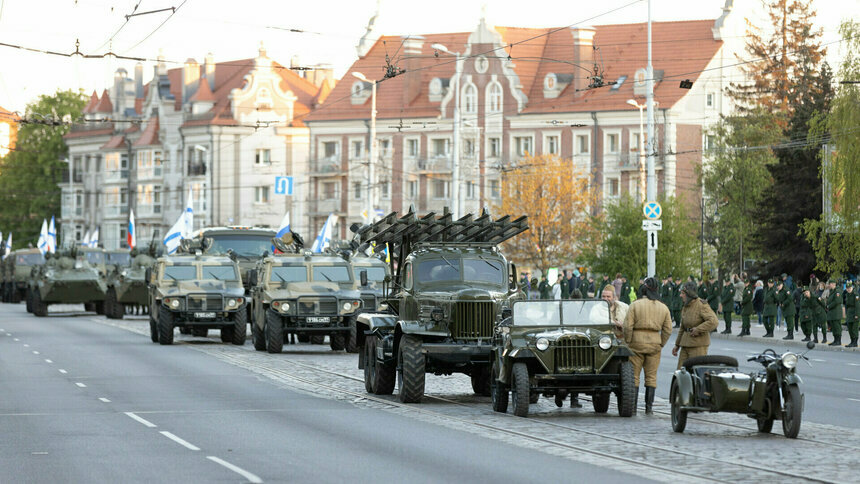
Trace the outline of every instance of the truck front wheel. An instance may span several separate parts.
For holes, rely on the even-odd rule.
[[[401,337],[398,349],[398,399],[404,403],[419,403],[423,396],[425,388],[425,357],[421,350],[421,340],[413,336],[405,335]]]

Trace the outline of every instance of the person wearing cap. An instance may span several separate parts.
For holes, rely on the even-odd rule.
[[[744,280],[744,288],[742,294],[741,306],[742,328],[738,336],[739,337],[750,335],[750,317],[754,312],[753,297],[754,289],[749,279],[748,278]]]
[[[827,332],[826,323],[827,317],[825,301],[829,292],[825,287],[824,282],[817,280],[817,286],[813,290],[813,297],[816,302],[813,307],[813,342],[817,343],[819,342],[817,334],[820,328],[822,335],[821,344],[827,343]]]
[[[622,284],[620,290],[619,301],[629,305],[631,302],[630,296],[631,288],[626,275],[622,275],[621,278]]]
[[[709,283],[707,287],[708,292],[707,297],[707,301],[711,308],[715,313],[719,313],[720,300],[722,291],[722,287],[719,284],[717,277],[714,273],[711,273]]]
[[[541,300],[547,300],[551,299],[551,286],[548,282],[546,274],[541,276],[541,281],[538,287],[539,292]]]
[[[842,320],[842,293],[838,290],[835,278],[828,281],[830,292],[825,301],[825,307],[827,314],[827,321],[830,331],[833,336],[833,340],[828,346],[841,346]]]
[[[767,287],[764,293],[764,308],[762,313],[764,325],[766,333],[763,337],[773,337],[774,335],[775,319],[777,315],[777,308],[778,304],[776,290],[774,286],[774,278],[767,279]]]
[[[672,296],[671,303],[669,306],[672,316],[674,323],[674,327],[680,327],[681,319],[681,310],[683,306],[682,298],[680,294],[682,285],[680,279],[678,282],[674,283]]]
[[[784,318],[786,322],[787,335],[782,340],[794,340],[794,322],[796,309],[792,293],[786,286],[783,279],[777,282],[777,299]]]
[[[710,332],[718,326],[718,321],[715,313],[706,302],[697,296],[697,289],[695,283],[686,282],[681,291],[681,296],[684,303],[681,316],[681,324],[672,354],[679,359],[677,368],[680,369],[684,361],[691,357],[707,355],[708,348],[710,344]]]
[[[634,397],[634,414],[638,401],[638,393],[640,374],[644,368],[645,378],[645,411],[648,416],[653,413],[652,407],[657,385],[657,371],[660,363],[661,351],[671,336],[672,330],[671,316],[668,307],[659,300],[658,287],[658,281],[652,277],[647,277],[644,283],[644,297],[638,299],[629,306],[623,326],[623,334],[624,340],[633,354],[629,359],[633,367],[635,392]]]
[[[813,306],[815,303],[809,288],[802,288],[802,293],[799,305],[798,306],[799,312],[800,328],[804,335],[802,341],[807,342],[811,340],[813,313]]]
[[[845,347],[857,347],[858,341],[858,324],[860,324],[860,296],[856,291],[854,282],[847,285],[845,296],[845,302],[846,324],[850,339],[850,343]]]
[[[724,284],[720,299],[721,299],[722,311],[725,324],[725,330],[720,334],[731,334],[732,318],[735,290],[730,279],[727,279]]]

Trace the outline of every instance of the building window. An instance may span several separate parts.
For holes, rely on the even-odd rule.
[[[362,198],[362,192],[361,188],[362,186],[361,182],[355,182],[354,181],[353,186],[354,199],[359,200]]]
[[[471,139],[467,139],[464,143],[464,150],[463,154],[466,156],[470,156],[474,155],[474,141]]]
[[[144,216],[161,214],[161,185],[141,184],[137,186],[137,210],[139,215]]]
[[[106,179],[113,180],[128,179],[128,154],[115,152],[116,153],[109,153],[105,155],[105,167]]]
[[[577,135],[575,144],[576,150],[576,154],[588,154],[590,151],[589,135],[584,134],[582,135]]]
[[[442,199],[447,198],[448,194],[448,182],[444,180],[435,180],[433,183],[433,197],[436,199]]]
[[[207,183],[203,182],[195,182],[190,186],[192,187],[193,207],[195,214],[202,213],[207,211]],[[196,219],[201,221],[204,219]],[[184,208],[184,201],[179,203],[183,203]]]
[[[618,178],[607,178],[607,195],[610,197],[619,197],[619,187],[620,183]]]
[[[706,107],[710,108],[714,107],[715,101],[715,94],[713,93],[707,93],[706,96]]]
[[[388,139],[382,139],[377,142],[379,143],[380,155],[384,157],[390,156],[390,140]]]
[[[189,148],[188,155],[188,176],[204,176],[207,172],[205,155],[206,157],[206,148],[200,145],[196,145]]]
[[[466,182],[466,198],[469,199],[474,199],[475,197],[475,183],[471,181],[467,181],[469,182]]]
[[[492,82],[488,87],[488,91],[487,95],[488,101],[488,106],[487,111],[493,113],[498,113],[502,111],[502,103],[503,97],[501,85],[497,82]]]
[[[640,133],[636,132],[632,132],[631,135],[630,142],[629,151],[634,152],[638,152],[640,147]]]
[[[489,138],[489,157],[494,158],[500,157],[501,153],[501,138]]]
[[[337,142],[323,142],[323,148],[324,158],[329,160],[336,158],[337,154]]]
[[[380,195],[382,199],[389,199],[390,197],[390,182],[388,181],[384,181],[380,182]]]
[[[433,152],[433,156],[438,157],[444,157],[448,155],[449,149],[449,139],[432,139]]]
[[[619,137],[617,133],[606,134],[606,151],[613,154],[618,153],[619,149]]]
[[[419,153],[419,145],[417,139],[408,139],[407,142],[407,155],[413,158],[417,157]]]
[[[710,151],[715,149],[716,137],[713,135],[706,135],[704,141],[704,150],[706,151]]]
[[[463,101],[464,109],[465,113],[469,114],[473,114],[477,112],[477,89],[473,84],[469,84],[464,88],[463,93]]]
[[[362,158],[363,152],[363,143],[360,141],[353,141],[352,144],[352,150],[351,150],[353,159],[357,159]]]
[[[499,180],[489,180],[489,190],[491,198],[496,199],[500,198],[500,185]]]
[[[514,142],[516,149],[516,156],[525,156],[533,152],[532,145],[532,137],[514,137]]]
[[[255,165],[271,165],[271,149],[257,149],[255,157]]]
[[[418,182],[414,180],[412,180],[408,182],[408,194],[409,198],[413,199],[417,198],[419,193],[418,188]]]
[[[339,198],[339,182],[327,182],[322,184],[322,200],[331,200]]]
[[[269,203],[269,187],[268,186],[264,187],[255,187],[255,203]]]
[[[556,155],[559,154],[559,136],[546,136],[546,148],[545,153],[550,154]]]

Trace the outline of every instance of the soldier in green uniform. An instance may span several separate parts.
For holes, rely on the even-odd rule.
[[[602,279],[599,283],[597,287],[597,291],[595,293],[595,298],[600,299],[604,287],[605,287],[610,284],[611,284],[611,280],[609,279],[608,275],[604,274]]]
[[[670,302],[672,290],[673,279],[671,273],[665,278],[663,279],[662,284],[660,290],[660,299],[666,306],[671,308]]]
[[[541,300],[547,300],[551,299],[551,293],[550,295],[551,287],[549,284],[545,275],[541,277],[540,283],[538,287]]]
[[[764,300],[764,309],[762,313],[766,334],[762,337],[774,337],[773,333],[777,314],[777,303],[776,290],[774,286],[774,281],[771,277],[767,282],[767,288],[765,289]]]
[[[824,284],[823,282],[819,282],[817,288],[812,288],[813,306],[813,340],[816,344],[819,342],[817,334],[819,328],[822,333],[822,338],[821,343],[827,343],[826,316],[825,302],[823,298]]]
[[[777,285],[777,299],[783,316],[786,322],[787,334],[782,340],[794,340],[794,319],[796,312],[796,310],[792,293],[786,286],[783,280],[778,280]]]
[[[720,297],[723,289],[719,285],[716,276],[712,274],[710,277],[710,280],[707,286],[707,302],[715,314],[719,314]]]
[[[842,293],[837,288],[836,279],[830,279],[829,284],[830,288],[830,292],[825,302],[825,306],[827,313],[827,322],[834,339],[828,346],[841,346],[842,320]]]
[[[560,295],[561,299],[570,299],[570,280],[567,278],[566,271],[562,271],[562,277],[560,281]]]
[[[742,294],[741,305],[742,329],[738,336],[741,337],[746,335],[750,335],[750,317],[754,312],[753,301],[754,289],[749,278],[744,280],[744,288]]]
[[[723,287],[720,299],[721,301],[724,320],[726,325],[725,330],[720,334],[731,334],[732,319],[734,295],[735,291],[730,279],[727,279]]]
[[[804,334],[804,338],[802,341],[806,342],[811,340],[813,320],[814,307],[813,305],[818,303],[813,301],[813,297],[809,288],[804,288],[801,299],[799,311],[800,328]]]
[[[675,321],[674,327],[680,327],[681,321],[681,311],[683,307],[683,302],[681,297],[681,293],[682,285],[680,281],[678,283],[674,283],[673,288],[671,300],[670,311],[672,315],[672,319]]]
[[[626,276],[622,275],[622,284],[619,299],[622,302],[629,305],[631,303],[630,296],[630,285]]]
[[[708,296],[710,292],[706,278],[704,276],[697,286],[697,294],[698,298],[704,300],[702,301],[707,301]]]
[[[855,289],[854,283],[849,283],[846,290],[845,302],[846,314],[846,324],[851,342],[846,347],[857,347],[858,343],[858,323],[860,323],[860,297]]]

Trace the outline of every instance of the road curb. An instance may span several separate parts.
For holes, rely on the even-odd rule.
[[[738,337],[737,334],[725,335],[718,332],[710,334],[712,339],[717,339],[737,341],[752,341],[762,343],[777,343],[802,349],[806,349],[806,342],[800,341],[802,338],[802,332],[799,339],[796,334],[794,340],[782,340],[783,335],[778,334],[771,338],[766,338],[759,336],[750,336]],[[859,352],[860,348],[847,348],[843,346],[828,346],[830,339],[827,344],[816,343],[815,350],[853,352]],[[845,333],[843,330],[843,337]]]

